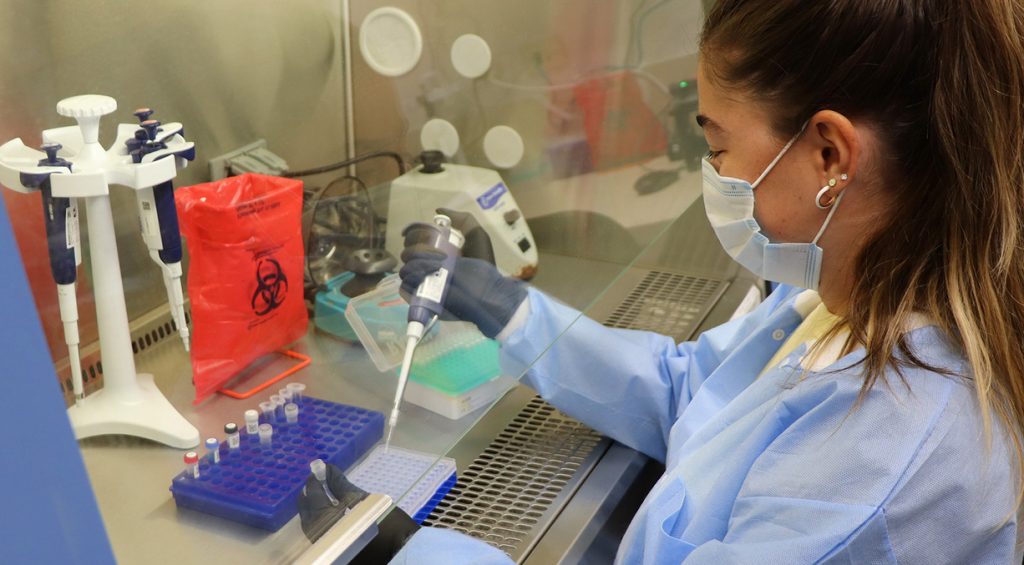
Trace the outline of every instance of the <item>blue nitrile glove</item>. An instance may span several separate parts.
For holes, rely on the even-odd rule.
[[[298,501],[298,508],[302,528],[307,538],[314,543],[338,520],[350,509],[366,498],[367,492],[349,482],[342,471],[336,465],[328,464],[326,468],[328,485],[332,493],[339,502],[339,506],[332,506],[319,480],[311,474],[308,478]],[[351,562],[353,565],[387,563],[420,527],[400,508],[394,507],[378,525],[378,533],[370,542]]]
[[[527,295],[526,283],[517,279],[502,276],[493,264],[477,259],[461,257],[457,260],[444,306],[446,312],[456,319],[472,322],[489,338],[494,338],[503,330]],[[412,295],[425,277],[435,272],[441,267],[444,256],[442,252],[414,247],[406,247],[401,256],[404,264],[399,273],[402,280],[402,292]]]

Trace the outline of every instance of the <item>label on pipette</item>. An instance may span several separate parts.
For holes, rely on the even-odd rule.
[[[416,293],[417,296],[436,303],[440,303],[442,298],[449,273],[446,269],[442,267],[437,271],[424,279]]]
[[[140,228],[144,237],[154,237],[159,236],[159,221],[154,203],[150,200],[144,199],[140,201]]]
[[[68,249],[77,248],[80,243],[80,235],[77,204],[72,199],[72,204],[66,209],[65,216],[65,223],[66,245]]]

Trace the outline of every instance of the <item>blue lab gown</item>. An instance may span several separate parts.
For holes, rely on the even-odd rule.
[[[599,431],[666,464],[666,470],[640,508],[621,543],[616,562],[632,564],[821,563],[1018,563],[1015,476],[999,424],[995,420],[991,449],[986,451],[980,412],[970,381],[919,369],[905,369],[902,381],[894,372],[872,388],[860,406],[851,411],[860,391],[863,351],[852,352],[824,370],[805,374],[798,364],[807,347],[802,346],[759,377],[766,364],[803,319],[793,307],[798,290],[783,285],[751,314],[702,334],[698,340],[677,345],[669,338],[649,332],[610,329],[581,318],[542,357],[545,348],[580,314],[531,289],[529,318],[502,346],[504,369],[517,374],[539,356],[523,379],[556,407]],[[510,564],[505,554],[485,543],[452,531],[424,527],[408,541],[392,563]],[[935,327],[921,327],[907,334],[920,358],[933,366],[970,375],[963,355]]]

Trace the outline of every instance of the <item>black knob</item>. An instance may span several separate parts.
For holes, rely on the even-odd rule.
[[[443,164],[445,161],[445,156],[441,151],[435,150],[425,150],[420,155],[420,160],[422,164],[421,172],[428,174],[435,174],[444,171]]]
[[[149,119],[154,112],[154,110],[147,107],[136,109],[133,115],[137,117],[140,123],[145,121]]]
[[[161,124],[158,120],[148,119],[140,123],[140,125],[146,133],[147,137],[151,141],[155,140],[158,131]]]
[[[52,142],[42,144],[39,148],[46,153],[47,157],[46,162],[51,163],[57,163],[58,161],[57,153],[62,149],[62,145],[58,143]]]

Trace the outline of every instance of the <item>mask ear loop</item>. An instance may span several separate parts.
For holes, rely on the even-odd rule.
[[[809,122],[809,120],[803,124],[800,129],[785,145],[782,149],[770,163],[764,171],[751,185],[751,189],[755,189],[773,169],[796,141],[801,136]]]

